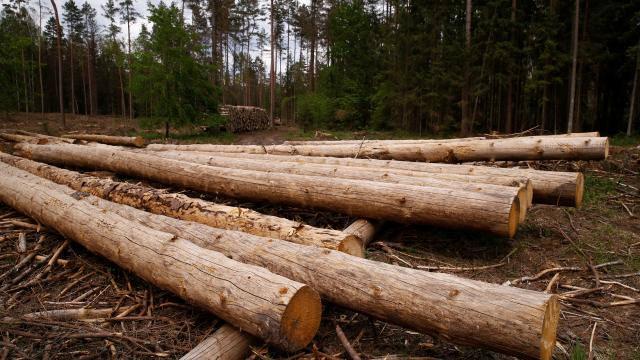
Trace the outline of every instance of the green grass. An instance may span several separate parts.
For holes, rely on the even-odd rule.
[[[178,132],[170,133],[170,139],[177,140],[186,143],[208,143],[231,144],[235,139],[234,134],[226,132],[204,133],[201,132],[195,133],[184,132]],[[158,133],[141,132],[137,134],[148,140],[160,140],[164,139],[164,134]]]
[[[625,147],[636,146],[640,145],[640,134],[636,134],[631,136],[627,136],[624,134],[616,134],[618,135],[611,136],[610,139],[610,144],[616,146],[621,146]]]
[[[588,355],[585,349],[581,343],[577,342],[572,348],[570,352],[570,359],[573,360],[586,360],[588,356]]]
[[[329,140],[360,140],[364,138],[369,139],[378,139],[382,140],[387,139],[422,139],[451,138],[458,136],[454,133],[441,133],[437,134],[423,133],[421,137],[419,133],[400,130],[381,131],[373,130],[349,131],[343,130],[316,129],[305,131],[301,130],[289,131],[285,136],[287,140],[314,140],[315,138],[316,131],[324,133],[330,134]]]
[[[606,197],[614,192],[616,188],[616,184],[618,179],[605,177],[594,176],[590,174],[585,175],[585,189],[584,200],[586,204],[591,205],[596,205],[600,203]]]

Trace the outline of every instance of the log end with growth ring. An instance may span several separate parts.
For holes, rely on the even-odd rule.
[[[526,217],[528,206],[527,207],[529,195],[526,187],[523,186],[518,190],[517,197],[519,205],[519,223],[525,222],[524,221]]]
[[[347,235],[338,246],[337,250],[351,255],[363,258],[364,256],[364,244],[362,240],[358,236],[354,235]]]
[[[542,333],[540,347],[540,359],[551,359],[556,343],[556,335],[559,318],[559,313],[558,296],[552,295],[547,302],[545,312],[542,328]]]
[[[518,197],[516,197],[513,202],[510,209],[508,221],[508,234],[509,238],[513,238],[516,234],[519,223],[520,223],[521,211],[520,209],[521,207]]]
[[[320,297],[317,292],[308,286],[304,286],[297,291],[295,295],[291,298],[282,317],[281,324],[281,338],[285,349],[291,351],[295,351],[303,348],[309,344],[317,332],[319,328],[321,320],[322,307]],[[284,287],[281,291],[288,291]]]
[[[582,204],[583,200],[584,190],[584,176],[582,173],[578,173],[576,177],[576,183],[575,181],[576,186],[575,193],[575,206],[576,208],[580,208]],[[607,148],[607,153],[608,151],[608,146]]]

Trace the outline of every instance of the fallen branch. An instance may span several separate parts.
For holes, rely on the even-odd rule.
[[[336,324],[336,333],[338,338],[352,360],[361,360],[361,359],[359,355],[355,350],[338,324]]]

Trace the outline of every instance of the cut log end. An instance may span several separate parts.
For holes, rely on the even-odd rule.
[[[518,226],[520,222],[520,212],[521,214],[520,205],[520,200],[516,197],[513,202],[509,213],[508,228],[508,234],[509,238],[513,238],[517,231]]]
[[[141,136],[136,136],[133,141],[134,146],[139,147],[143,147],[145,146],[145,142],[144,138],[140,137]]]
[[[578,173],[576,179],[575,201],[575,207],[579,209],[582,205],[584,192],[584,176],[582,173]]]
[[[526,216],[528,208],[528,199],[529,195],[527,191],[526,187],[522,186],[518,191],[517,196],[518,202],[523,206],[519,206],[520,209],[519,214],[519,223],[521,223],[525,221]]]
[[[556,342],[556,335],[559,318],[559,312],[558,297],[554,295],[549,298],[549,299],[546,305],[545,314],[543,324],[540,348],[540,359],[544,360],[551,359]]]
[[[364,256],[364,244],[362,240],[358,236],[352,235],[347,235],[344,239],[339,245],[337,250],[351,255],[363,258]]]
[[[282,318],[281,325],[281,338],[284,342],[283,348],[290,351],[295,351],[303,348],[308,345],[318,331],[320,325],[322,308],[320,298],[317,292],[308,286],[304,286],[297,291],[295,295],[291,298]]]
[[[609,154],[609,138],[607,137],[604,142],[604,160],[606,160],[608,158]]]

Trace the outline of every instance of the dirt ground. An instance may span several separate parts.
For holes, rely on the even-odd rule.
[[[596,289],[563,300],[556,358],[587,359],[590,355],[596,359],[640,359],[640,303],[624,304],[640,297],[640,151],[635,144],[627,147],[612,147],[610,159],[600,162],[543,161],[514,164],[486,164],[492,166],[528,166],[548,170],[584,171],[586,178],[585,205],[580,209],[535,205],[514,239],[510,240],[472,232],[442,230],[432,227],[385,224],[367,251],[367,258],[405,266],[454,267],[456,275],[500,284],[556,267],[571,267],[576,269],[560,272],[557,281],[549,287],[553,272],[532,281],[519,282],[512,286],[564,294],[582,288]],[[0,203],[0,334],[2,342],[0,358],[86,359],[97,358],[179,358],[223,323],[219,320],[186,304],[178,298],[141,280],[111,263],[50,232],[17,226],[8,220],[33,222]],[[251,357],[264,359],[321,358],[348,358],[334,331],[337,323],[363,358],[507,359],[511,357],[484,350],[468,348],[392,325],[325,303],[322,326],[309,348],[295,354],[285,354],[257,343]],[[248,203],[202,194],[186,192],[213,201],[249,207],[262,212],[306,222],[311,225],[342,229],[355,219],[343,215],[297,208]],[[38,311],[81,307],[110,309],[121,318],[93,322],[31,319],[22,315]],[[139,130],[137,126],[120,126],[120,120],[108,117],[88,120],[79,117],[71,120],[68,129],[104,133],[128,133]],[[44,121],[21,116],[10,122],[0,120],[0,129],[18,129],[55,134],[61,133],[54,118]],[[238,135],[232,139],[237,143],[277,143],[289,138],[296,128],[278,128],[263,132]],[[30,251],[44,257],[14,272],[13,267]],[[27,251],[22,254],[18,248],[20,236],[26,236]],[[48,266],[49,259],[57,252],[59,261]],[[10,143],[0,143],[4,150],[10,150]]]

